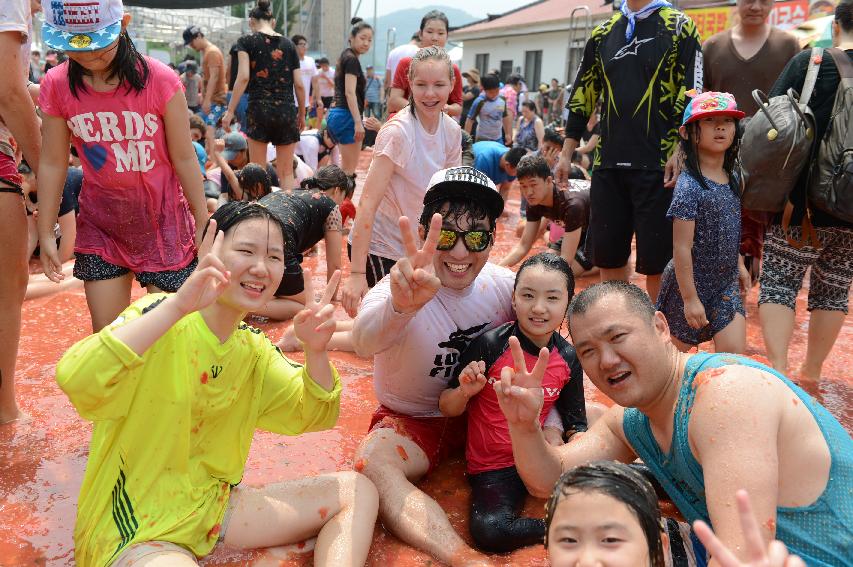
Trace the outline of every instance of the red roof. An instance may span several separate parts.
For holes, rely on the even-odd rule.
[[[569,19],[573,9],[582,6],[588,6],[593,16],[612,12],[612,4],[602,5],[602,0],[540,0],[506,13],[489,21],[483,21],[459,28],[454,33],[460,32],[466,34],[498,29],[542,23]]]

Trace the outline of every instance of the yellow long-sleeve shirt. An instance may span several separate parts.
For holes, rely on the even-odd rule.
[[[208,554],[216,542],[232,485],[240,483],[255,428],[288,435],[331,428],[338,418],[341,386],[337,371],[332,391],[326,391],[309,377],[303,366],[284,357],[262,332],[243,324],[222,344],[197,311],[183,318],[140,357],[112,334],[115,328],[153,308],[165,295],[148,295],[131,305],[112,325],[72,346],[57,365],[57,381],[82,417],[94,422],[88,465],[79,498],[75,535],[76,563],[82,567],[109,565],[128,544],[160,539],[184,546],[198,556]]]

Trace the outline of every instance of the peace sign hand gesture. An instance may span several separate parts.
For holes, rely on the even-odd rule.
[[[322,297],[318,302],[315,298],[312,283],[312,274],[306,270],[305,277],[305,289],[306,305],[304,309],[297,313],[293,320],[293,329],[296,339],[302,344],[305,351],[324,352],[336,328],[336,322],[334,318],[334,305],[330,304],[341,278],[341,271],[337,269],[327,283]]]
[[[225,291],[230,279],[230,273],[226,268],[221,258],[224,239],[224,233],[217,230],[216,220],[211,219],[198,253],[200,260],[195,270],[186,281],[173,296],[172,302],[183,315],[200,310],[212,304]]]
[[[435,254],[443,220],[440,214],[436,213],[431,219],[430,226],[425,242],[421,248],[417,249],[409,218],[404,216],[399,218],[399,225],[407,255],[401,259],[390,269],[392,305],[395,311],[399,313],[413,313],[417,311],[433,298],[441,286],[441,282],[432,269],[432,262]]]
[[[509,341],[514,367],[504,367],[501,371],[501,381],[495,385],[496,392],[500,406],[510,427],[517,427],[529,429],[541,429],[539,420],[544,400],[542,383],[550,352],[544,346],[539,352],[538,358],[532,371],[527,370],[524,354],[517,337],[512,336]]]
[[[748,560],[742,561],[722,542],[718,538],[707,524],[701,520],[694,522],[693,526],[696,534],[717,564],[723,567],[806,567],[805,563],[800,557],[790,554],[786,547],[781,541],[775,540],[766,545],[763,538],[757,521],[753,512],[748,494],[745,490],[738,490],[736,497],[741,526],[743,533]]]

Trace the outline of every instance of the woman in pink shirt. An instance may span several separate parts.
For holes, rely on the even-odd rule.
[[[120,0],[110,0],[97,4],[98,15],[78,20],[73,10],[46,10],[43,36],[45,44],[68,52],[69,61],[52,69],[42,80],[39,101],[43,116],[42,132],[44,139],[39,183],[40,201],[39,230],[42,262],[47,276],[58,283],[63,277],[53,232],[68,161],[69,142],[73,143],[81,160],[85,179],[79,199],[74,276],[83,281],[95,333],[108,324],[129,304],[133,277],[150,291],[176,291],[196,266],[195,228],[206,225],[207,216],[202,177],[190,137],[185,98],[179,77],[166,65],[138,54],[125,28],[131,17],[125,14]]]

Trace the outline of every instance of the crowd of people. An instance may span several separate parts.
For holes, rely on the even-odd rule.
[[[259,0],[248,16],[251,30],[225,54],[195,24],[182,32],[185,45],[200,55],[170,66],[136,51],[121,0],[102,0],[81,12],[74,0],[58,0],[45,7],[42,41],[52,49],[51,69],[43,69],[30,44],[38,0],[8,0],[0,10],[0,62],[19,71],[0,88],[0,425],[21,419],[14,384],[17,349],[31,257],[37,250],[49,288],[81,280],[94,333],[69,348],[56,365],[56,381],[80,416],[95,423],[73,533],[78,565],[193,565],[219,545],[240,549],[275,547],[317,536],[313,562],[319,565],[362,565],[369,559],[376,519],[397,538],[449,565],[491,566],[492,554],[543,544],[551,565],[843,566],[853,557],[853,439],[836,418],[804,390],[816,381],[846,318],[853,269],[853,220],[840,207],[816,209],[810,194],[812,167],[801,167],[784,214],[742,208],[740,199],[751,173],[741,166],[741,154],[769,150],[740,143],[751,116],[764,111],[753,89],[774,95],[809,90],[815,141],[844,136],[853,126],[843,87],[853,79],[853,0],[839,0],[832,26],[835,51],[800,50],[796,39],[766,22],[773,0],[737,0],[738,24],[702,43],[692,20],[665,0],[628,0],[589,36],[575,81],[568,90],[557,79],[529,90],[522,75],[457,67],[445,50],[452,24],[441,11],[426,12],[410,42],[390,51],[383,81],[359,60],[372,46],[374,29],[356,17],[336,63],[307,56],[309,38],[279,34],[269,0]],[[350,470],[249,488],[241,483],[255,429],[293,436],[335,426],[343,384],[327,353],[338,348],[372,359],[376,408]],[[419,487],[420,480],[462,451],[471,490],[469,536],[457,533],[441,506]],[[810,267],[808,348],[797,372],[788,371],[797,294]],[[755,283],[769,367],[747,356],[745,295]],[[513,185],[521,191],[521,216],[509,254],[489,261],[498,225],[510,222],[506,205]],[[327,284],[318,297],[302,258],[323,241]],[[293,323],[278,345],[244,321],[251,314]],[[583,375],[614,405],[607,407],[584,398]],[[524,516],[527,496],[549,498],[543,516]],[[356,209],[353,203],[359,158],[371,158]],[[853,170],[836,167],[840,200]],[[664,518],[658,499],[671,500],[680,517]],[[597,276],[601,282],[576,291],[580,276]],[[628,282],[632,270],[645,276],[645,290]],[[131,302],[133,280],[148,292]],[[305,359],[298,364],[282,353],[299,350]],[[351,320],[335,319],[337,300]],[[540,237],[547,251],[530,255]],[[713,352],[692,350],[712,340]]]

